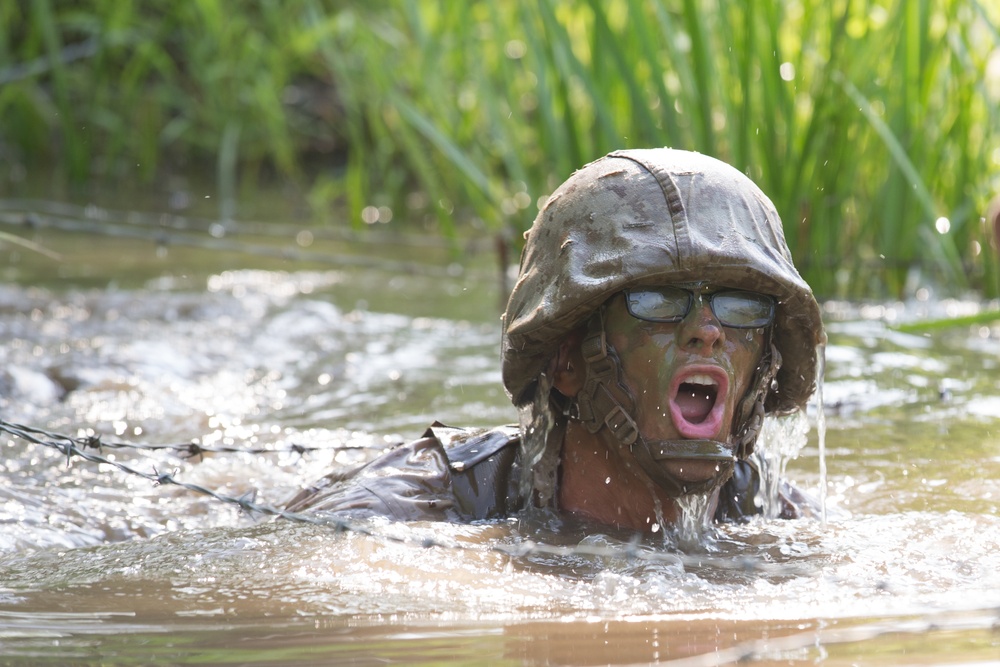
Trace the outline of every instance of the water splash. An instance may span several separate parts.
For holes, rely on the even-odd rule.
[[[764,421],[753,457],[760,471],[761,485],[755,503],[761,508],[763,517],[769,519],[777,518],[781,512],[782,504],[779,494],[781,482],[784,478],[788,462],[798,456],[808,440],[809,422],[804,411],[800,410],[789,415],[767,416]],[[817,374],[815,398],[819,467],[819,498],[821,523],[824,527],[827,522],[827,473],[825,445],[826,430],[823,397],[823,381],[825,369],[825,341],[817,345]]]
[[[685,551],[701,551],[715,547],[715,533],[712,525],[711,506],[711,494],[690,494],[677,499],[677,504],[680,510],[679,520],[675,532],[679,548]]]
[[[797,457],[807,441],[809,428],[808,420],[801,410],[788,415],[776,416],[768,416],[764,419],[753,457],[760,472],[761,484],[755,502],[761,509],[764,519],[774,519],[779,516],[782,504],[779,494],[781,481],[784,477],[788,462]]]

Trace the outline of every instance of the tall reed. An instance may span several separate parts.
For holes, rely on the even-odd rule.
[[[42,0],[22,15],[19,2],[0,5],[0,25],[26,28],[0,32],[0,89],[0,141],[27,162],[50,146],[49,158],[79,177],[88,169],[118,174],[136,169],[145,178],[204,161],[216,165],[220,184],[233,191],[235,180],[274,171],[311,189],[310,199],[320,212],[343,203],[348,219],[422,225],[456,239],[471,234],[500,234],[515,241],[534,216],[536,206],[572,169],[617,147],[666,145],[711,153],[743,169],[773,197],[798,264],[819,293],[826,296],[910,295],[927,283],[951,292],[973,287],[993,296],[1000,293],[1000,262],[982,214],[1000,186],[1000,10],[982,0],[571,0],[373,2],[320,0],[229,3],[212,0],[167,5],[97,0],[84,10]],[[66,50],[81,44],[96,45],[88,58]]]

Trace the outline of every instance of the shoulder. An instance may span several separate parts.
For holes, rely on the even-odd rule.
[[[451,470],[453,502],[465,521],[504,516],[517,509],[517,498],[516,487],[520,477],[518,455],[520,440],[519,429],[515,426],[503,426],[490,429],[458,429],[436,423],[424,434],[441,442]]]
[[[511,447],[519,444],[520,438],[519,430],[516,426],[510,425],[486,429],[477,429],[457,428],[434,422],[423,435],[424,438],[432,438],[440,443],[453,470],[459,472],[466,471]]]
[[[412,520],[428,518],[446,518],[451,509],[447,491],[450,485],[448,462],[441,445],[433,438],[425,437],[394,447],[365,464],[351,468],[334,470],[299,492],[284,506],[290,512],[314,511],[333,512],[359,518],[369,516],[387,516],[400,520]]]
[[[397,446],[360,467],[332,472],[296,494],[286,505],[287,511],[327,511],[356,516],[388,516],[398,520],[470,520],[497,516],[508,512],[507,488],[515,462],[519,435],[516,427],[501,427],[490,429],[462,429],[435,423],[419,439]]]

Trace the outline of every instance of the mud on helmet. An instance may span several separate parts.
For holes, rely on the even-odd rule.
[[[582,350],[588,363],[586,384],[569,413],[594,433],[606,428],[620,445],[629,447],[646,472],[673,497],[698,492],[722,483],[731,473],[734,459],[750,456],[764,413],[787,413],[802,408],[815,389],[816,347],[824,335],[818,304],[793,265],[778,214],[768,197],[744,174],[719,160],[697,153],[664,148],[616,151],[579,169],[552,194],[527,233],[518,277],[503,318],[502,369],[503,384],[515,405],[522,407],[534,401],[545,371],[566,335],[585,326]],[[634,405],[621,379],[615,351],[605,343],[599,313],[608,299],[633,286],[705,282],[736,287],[776,297],[775,320],[765,335],[765,352],[745,397],[738,401],[730,443],[684,440],[653,444],[644,442],[630,413]],[[671,458],[710,458],[720,462],[720,475],[700,486],[687,485],[672,477],[656,461]]]

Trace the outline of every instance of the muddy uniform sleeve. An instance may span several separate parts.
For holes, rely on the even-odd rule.
[[[317,511],[338,513],[354,517],[387,516],[397,520],[455,520],[460,518],[454,509],[450,468],[441,443],[432,437],[426,437],[393,449],[367,464],[347,472],[334,472],[298,493],[285,507],[289,512]]]
[[[336,513],[352,517],[386,516],[398,520],[432,520],[465,521],[503,516],[512,508],[508,499],[512,483],[516,483],[516,429],[501,428],[484,431],[473,431],[434,424],[421,439],[397,447],[365,465],[348,471],[335,471],[297,494],[285,507],[290,512],[316,511]]]
[[[453,495],[456,508],[464,520],[488,519],[506,516],[518,509],[517,487],[520,476],[519,449],[520,436],[517,427],[505,426],[486,430],[474,431],[466,429],[456,429],[436,423],[427,431],[440,441],[448,443],[445,448],[451,470]]]

